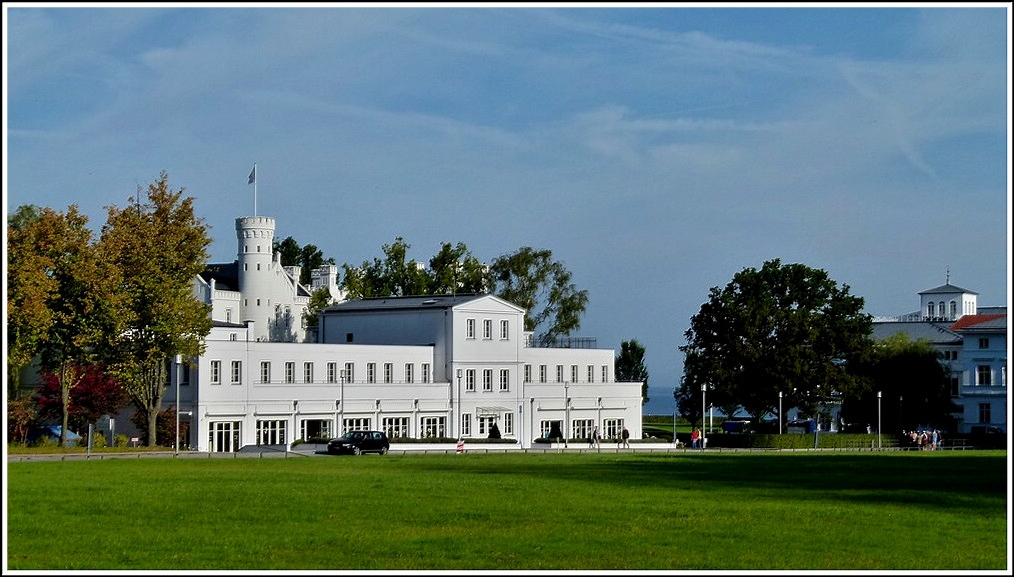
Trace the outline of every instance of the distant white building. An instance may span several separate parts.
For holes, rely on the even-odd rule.
[[[608,440],[627,428],[633,438],[641,437],[641,383],[615,382],[613,350],[572,347],[538,348],[524,329],[524,309],[492,295],[452,295],[378,298],[342,302],[320,312],[318,331],[307,331],[303,318],[311,290],[298,284],[299,267],[283,267],[273,251],[274,218],[244,216],[236,220],[238,251],[235,263],[210,266],[195,282],[195,297],[210,305],[213,325],[204,355],[174,369],[162,408],[176,406],[178,389],[181,420],[188,425],[191,446],[203,451],[228,452],[255,445],[290,445],[296,439],[325,438],[350,429],[382,429],[393,437],[485,438],[495,424],[503,437],[516,439],[525,448],[557,426],[568,438],[586,438],[596,426]],[[314,287],[326,286],[338,297],[335,267],[330,264],[314,273]],[[574,339],[571,344],[589,344],[586,340]]]
[[[875,339],[881,340],[899,332],[907,334],[911,340],[923,339],[931,343],[942,355],[951,375],[951,397],[959,409],[955,415],[960,433],[967,433],[977,426],[994,426],[1006,432],[1008,403],[1007,306],[979,307],[977,301],[977,293],[953,285],[949,283],[919,293],[921,310],[896,317],[876,319],[873,326]]]

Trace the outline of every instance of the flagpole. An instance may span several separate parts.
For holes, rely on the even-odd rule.
[[[248,184],[254,184],[254,199],[253,216],[257,216],[257,163],[255,162],[251,173],[248,179]]]

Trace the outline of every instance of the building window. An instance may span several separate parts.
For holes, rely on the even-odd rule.
[[[509,391],[509,369],[500,369],[500,391]]]
[[[623,419],[604,419],[602,436],[606,439],[620,439],[621,437],[623,426]]]
[[[957,316],[957,305],[956,301],[952,301],[949,303],[950,309],[950,318],[951,320],[955,320]]]
[[[503,429],[502,434],[509,435],[514,435],[513,426],[513,413],[505,413],[503,416],[504,425]]]
[[[367,373],[366,382],[371,384],[376,382],[376,363],[367,363]]]
[[[564,380],[564,369],[563,365],[556,365],[556,382],[563,382]]]
[[[466,391],[472,392],[475,391],[476,383],[476,373],[475,369],[466,369]]]
[[[384,363],[384,382],[389,384],[393,382],[393,363]]]
[[[233,309],[230,308],[226,309],[226,320],[227,324],[232,322],[232,310]]]
[[[524,366],[524,383],[531,383],[532,371],[532,367],[529,363]]]
[[[430,383],[430,363],[422,363],[422,383]]]
[[[271,363],[268,361],[262,361],[260,364],[260,383],[270,383],[271,379]]]
[[[542,383],[546,383],[547,381],[547,366],[545,365],[540,365],[539,369],[540,371],[540,382]]]
[[[466,319],[466,336],[465,334],[466,339],[475,339],[475,319]]]
[[[978,405],[979,423],[991,423],[991,405],[988,403],[979,403]]]
[[[478,429],[478,435],[481,437],[488,436],[489,432],[497,421],[498,417],[494,416],[480,416],[476,418]]]
[[[587,365],[587,382],[591,383],[594,382],[594,366],[592,365]]]
[[[461,436],[471,436],[471,414],[467,413],[463,413],[461,416]]]
[[[991,386],[991,367],[987,365],[981,365],[977,367],[977,386]]]
[[[312,362],[304,362],[304,383],[314,383],[314,377],[313,370],[314,366]]]
[[[286,430],[287,420],[281,419],[275,420],[257,420],[257,445],[278,445],[286,443]]]
[[[328,383],[338,383],[337,372],[337,362],[327,362],[327,377]]]
[[[594,423],[593,419],[574,419],[572,421],[571,438],[584,439],[590,439],[592,435]]]
[[[236,341],[237,339],[237,334],[235,333],[230,333],[230,341]]]
[[[345,366],[343,378],[344,382],[349,383],[354,383],[354,363],[350,362],[346,362]]]
[[[509,340],[509,320],[500,320],[500,340]]]
[[[605,383],[609,382],[608,373],[608,365],[602,365],[601,370],[601,382]]]
[[[492,391],[492,369],[483,369],[483,391]]]
[[[370,418],[347,418],[343,420],[343,432],[362,430],[368,430],[372,429],[371,420]]]
[[[950,377],[950,397],[958,397],[960,393],[960,379],[957,377]]]
[[[931,318],[935,317],[935,305],[933,302],[929,302],[927,306],[927,315],[930,319]]]
[[[574,383],[578,382],[579,378],[578,379],[579,375],[578,365],[571,365],[571,382],[575,382]]]
[[[408,383],[414,383],[414,365],[411,363],[405,363],[405,381]]]
[[[492,320],[488,319],[483,319],[483,337],[486,341],[492,339]]]
[[[213,360],[210,364],[210,374],[211,384],[221,384],[221,361],[217,360]]]
[[[979,337],[979,349],[988,349],[989,347],[989,338],[985,337],[981,337],[980,339]]]
[[[231,384],[241,384],[241,361],[231,361]]]
[[[399,437],[406,438],[409,434],[409,417],[384,417],[382,421],[382,427],[389,438],[395,438]]]
[[[290,361],[285,362],[285,383],[295,383],[295,363]]]
[[[436,437],[445,437],[445,418],[436,416],[428,416],[421,419],[421,430],[423,438]]]
[[[300,428],[300,438],[305,440],[312,439],[328,439],[335,436],[332,431],[334,423],[333,419],[306,419],[301,421]]]

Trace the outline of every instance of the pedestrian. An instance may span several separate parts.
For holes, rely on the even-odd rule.
[[[628,429],[624,427],[622,431],[621,437],[624,448],[630,448],[629,441],[629,433]]]
[[[695,428],[691,434],[692,445],[692,449],[697,449],[699,444],[699,429]]]
[[[938,435],[938,431],[934,429],[932,432],[931,441],[931,450],[935,451],[938,447],[938,441],[939,437]]]

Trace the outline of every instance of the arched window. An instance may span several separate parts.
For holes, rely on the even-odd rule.
[[[928,303],[927,312],[927,316],[932,319],[935,315],[935,305],[932,301]]]
[[[940,301],[938,304],[939,309],[938,313],[940,317],[944,317],[946,314],[946,310],[944,301]]]
[[[950,318],[951,320],[955,320],[957,316],[957,305],[956,301],[951,300],[953,301],[950,301]]]

